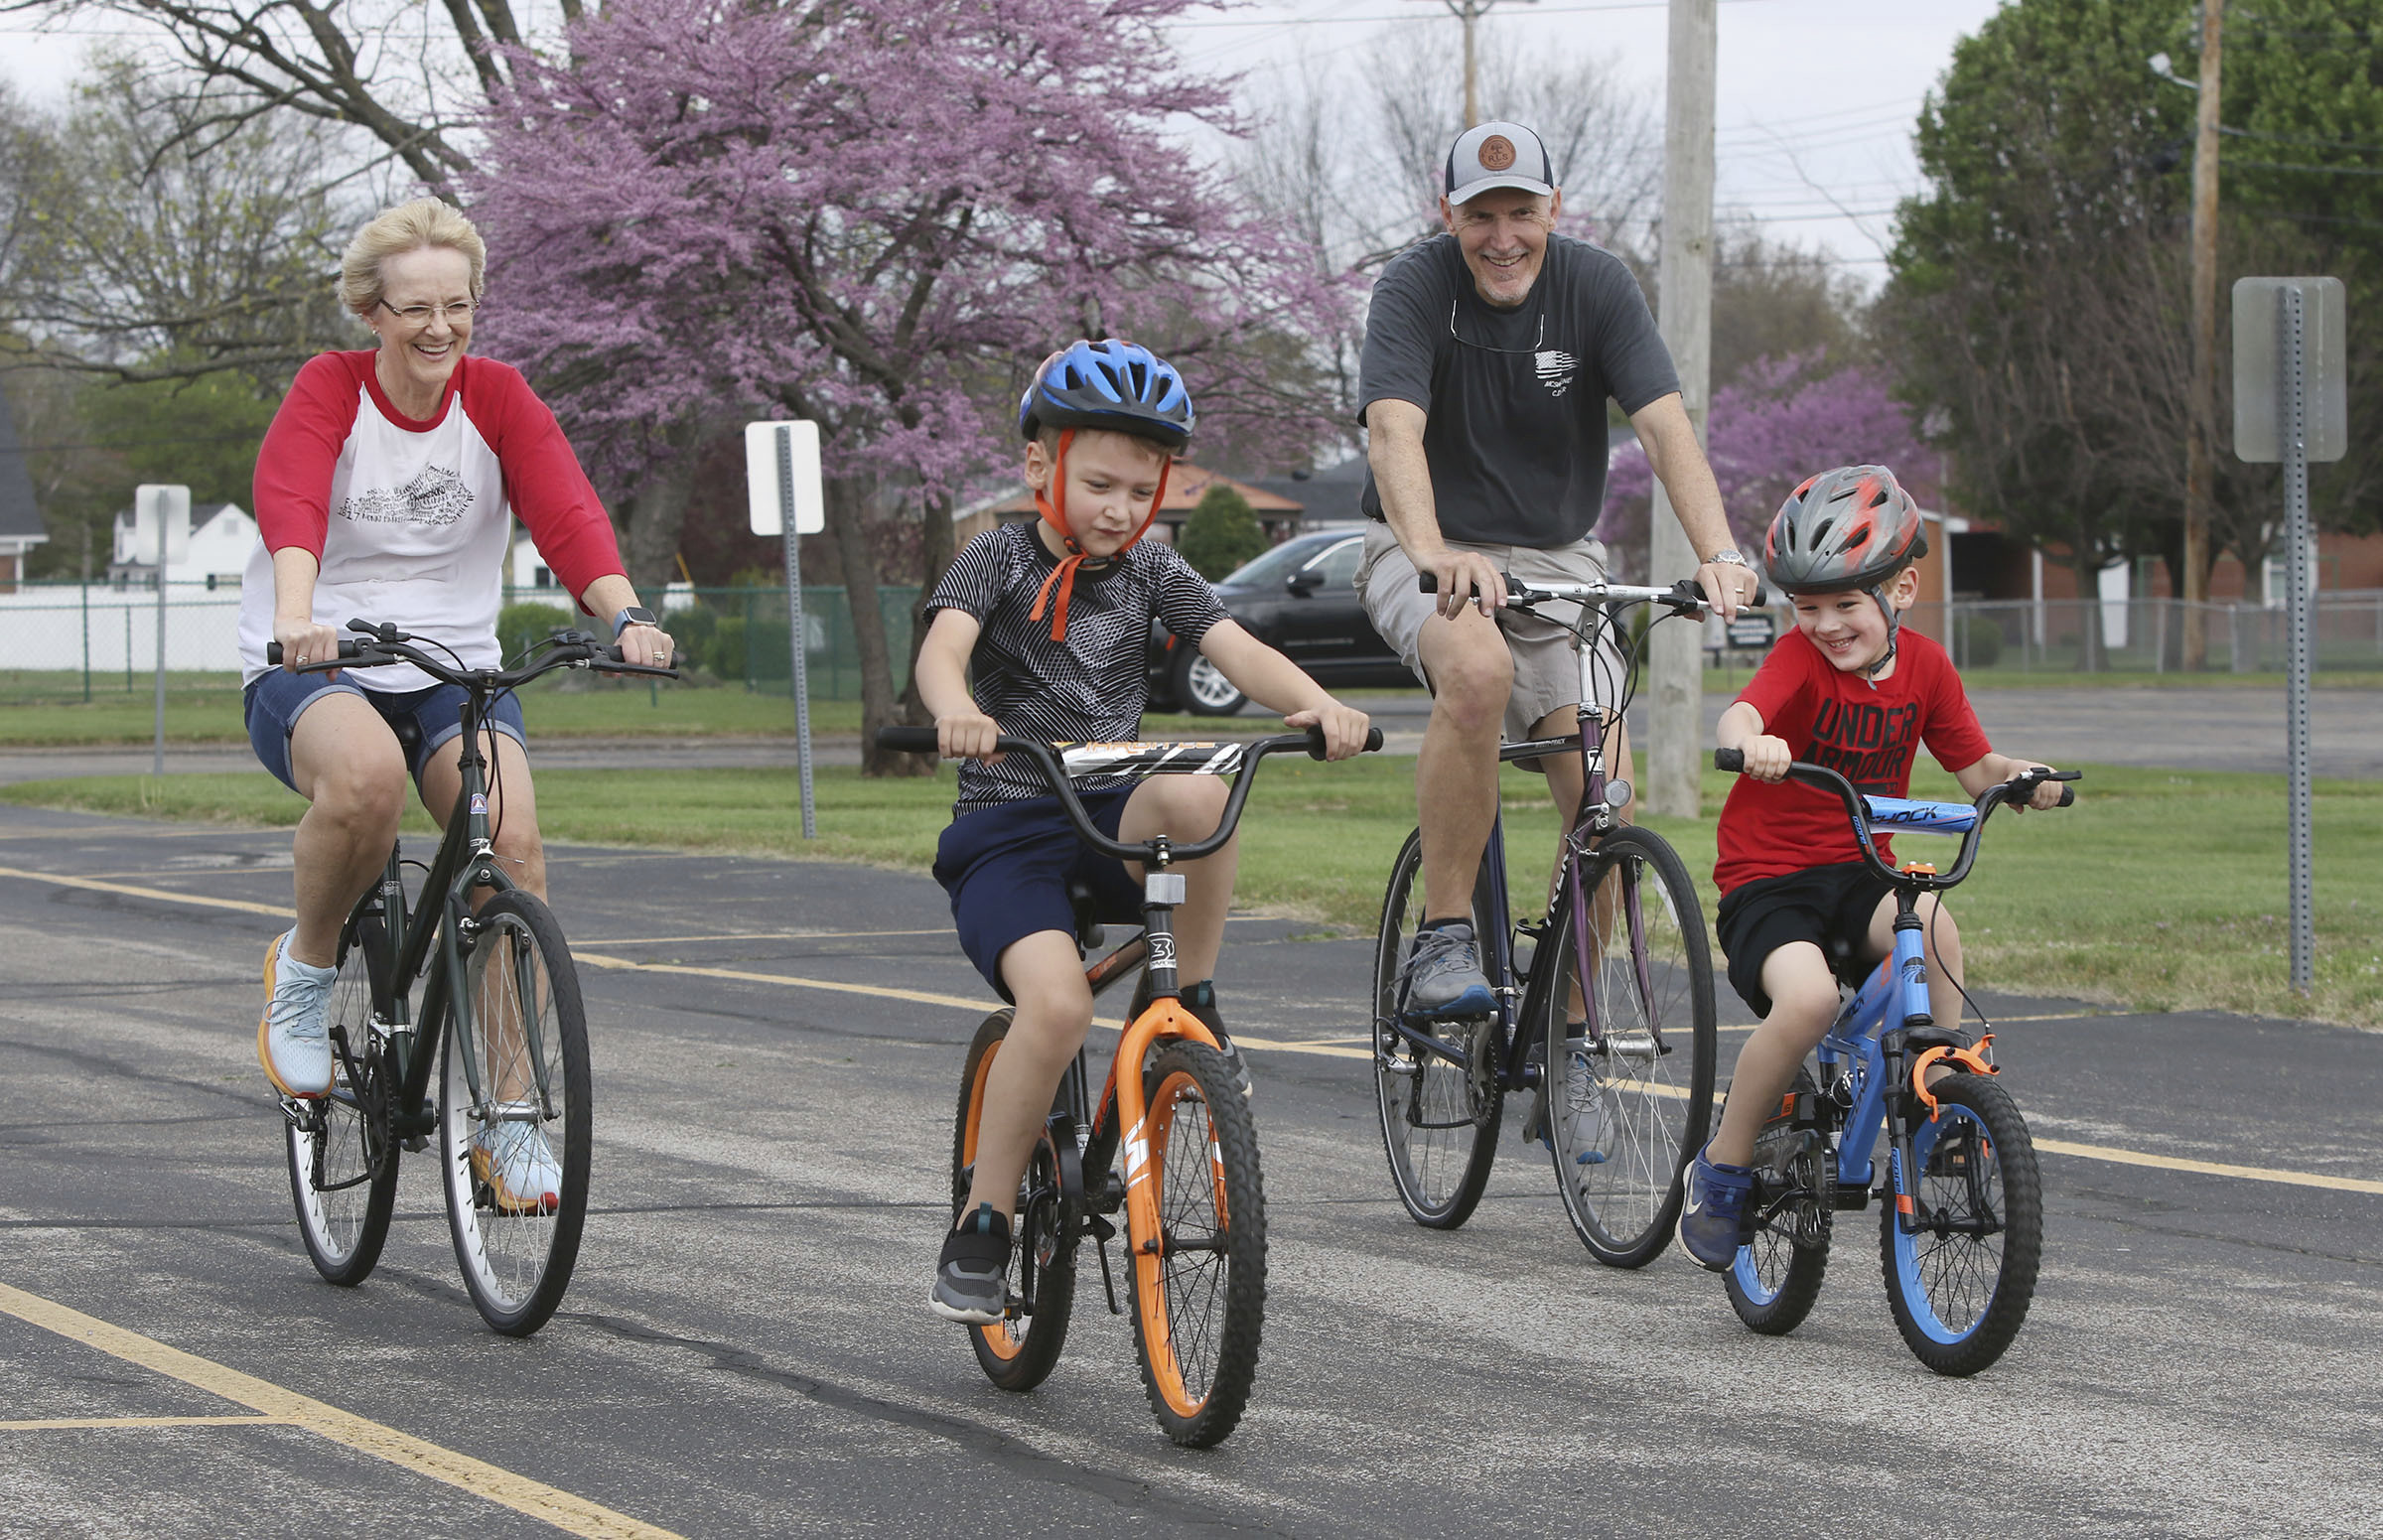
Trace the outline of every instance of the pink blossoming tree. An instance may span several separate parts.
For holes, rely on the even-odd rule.
[[[1935,506],[1943,480],[1940,455],[1924,443],[1906,406],[1892,396],[1885,373],[1865,365],[1834,366],[1817,351],[1762,360],[1749,366],[1739,380],[1715,393],[1710,413],[1708,452],[1739,546],[1757,560],[1769,521],[1788,492],[1808,476],[1845,464],[1884,464],[1923,505]],[[1642,449],[1633,441],[1614,454],[1599,535],[1635,571],[1644,567],[1650,512],[1650,471]]]
[[[896,711],[866,521],[892,508],[925,519],[920,583],[930,590],[951,555],[949,510],[962,490],[1015,459],[1014,410],[1031,369],[1073,336],[1131,336],[1183,365],[1200,406],[1202,448],[1238,439],[1250,453],[1296,454],[1332,430],[1307,403],[1308,339],[1334,327],[1351,301],[1186,150],[1184,125],[1236,130],[1224,84],[1184,73],[1157,29],[1196,0],[814,0],[777,7],[731,0],[617,0],[572,27],[569,60],[512,54],[512,85],[497,94],[470,199],[491,246],[490,345],[531,372],[610,485],[631,498],[631,567],[655,575],[667,567],[696,448],[749,417],[784,413],[823,423],[832,534],[844,569],[863,663],[865,743]]]

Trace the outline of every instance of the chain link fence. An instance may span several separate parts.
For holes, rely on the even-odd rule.
[[[0,593],[0,704],[86,701],[151,691],[158,657],[158,588],[152,583],[21,583],[13,593]],[[788,611],[784,589],[694,589],[674,584],[664,599],[665,621],[687,659],[720,684],[766,694],[787,694],[790,674]],[[241,667],[237,644],[238,584],[176,583],[166,585],[165,665],[173,687],[236,684]],[[861,693],[860,656],[845,591],[834,586],[803,589],[807,680],[813,700],[858,700]],[[591,627],[559,590],[509,591],[498,629],[507,654],[558,625]],[[907,680],[911,606],[918,589],[891,585],[878,591],[897,690]]]
[[[2206,673],[2280,673],[2286,666],[2288,612],[2255,604],[2191,604],[2171,598],[2116,601],[1962,601],[1916,605],[1909,618],[1944,643],[1965,676],[2010,673],[2167,673],[2181,670],[2187,612],[2198,609],[2205,632]],[[2313,627],[2314,666],[2320,669],[2383,671],[2383,590],[2318,593]]]

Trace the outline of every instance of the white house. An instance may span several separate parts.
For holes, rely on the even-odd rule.
[[[237,588],[258,534],[253,517],[233,503],[193,506],[188,559],[168,564],[166,577],[170,585],[203,584],[211,588]],[[115,514],[109,580],[146,587],[155,582],[155,567],[134,561],[134,514],[126,509]]]

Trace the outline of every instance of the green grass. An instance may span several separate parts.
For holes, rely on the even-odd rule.
[[[2089,768],[2078,807],[2042,816],[1997,816],[1977,871],[1949,906],[1961,921],[1973,979],[2001,991],[2059,995],[2145,1010],[2219,1009],[2383,1027],[2383,906],[2370,876],[2383,862],[2383,783],[2319,781],[2316,799],[2317,988],[2310,1003],[2289,994],[2283,788],[2280,777]],[[818,841],[801,840],[795,777],[771,770],[549,771],[538,777],[542,826],[555,840],[860,862],[923,871],[948,814],[951,777],[867,780],[851,770],[826,769],[817,775]],[[1267,765],[1246,822],[1239,903],[1365,932],[1375,924],[1386,871],[1413,818],[1412,760],[1373,760],[1330,766],[1278,758]],[[261,773],[30,782],[0,788],[0,800],[104,813],[276,826],[294,824],[304,804]],[[1509,837],[1518,852],[1552,851],[1556,822],[1537,777],[1508,770],[1502,791]],[[1714,824],[1729,777],[1708,771],[1702,820],[1649,820],[1682,850],[1711,910]],[[1931,767],[1914,776],[1914,795],[1957,796],[1952,780]],[[1534,894],[1546,871],[1536,854],[1514,859],[1515,888]],[[1921,857],[1950,843],[1906,835],[1902,854]]]

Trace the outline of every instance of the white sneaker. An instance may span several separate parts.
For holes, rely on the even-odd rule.
[[[284,933],[269,944],[263,975],[268,999],[257,1034],[258,1056],[272,1084],[285,1095],[298,1098],[320,1098],[331,1089],[335,1064],[326,1027],[330,998],[339,974],[337,968],[311,965],[286,955],[294,931]]]
[[[559,1208],[562,1172],[543,1131],[534,1123],[509,1120],[491,1123],[472,1138],[470,1156],[474,1177],[490,1189],[497,1211],[508,1214],[552,1213]]]
[[[1573,1151],[1577,1165],[1603,1164],[1608,1157],[1602,1146],[1605,1135],[1606,1112],[1604,1090],[1584,1047],[1568,1051],[1564,1087],[1564,1113],[1568,1134],[1567,1147]]]

